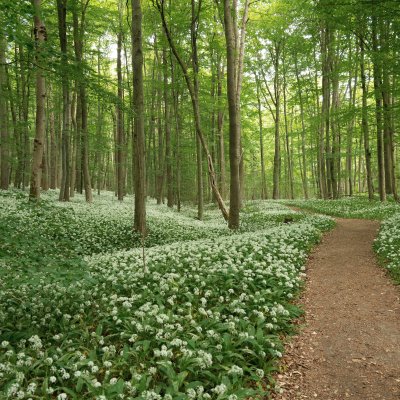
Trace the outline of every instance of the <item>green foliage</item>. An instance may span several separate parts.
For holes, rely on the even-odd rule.
[[[383,264],[388,270],[390,274],[397,283],[400,284],[400,214],[398,211],[397,213],[383,221],[378,237],[375,241],[374,248],[381,260]]]
[[[111,195],[100,198],[92,207],[79,198],[71,205],[56,203],[52,192],[40,205],[32,206],[19,192],[1,192],[1,243],[2,259],[0,279],[0,362],[2,368],[0,398],[11,398],[23,392],[32,398],[87,399],[117,399],[122,394],[131,399],[242,399],[269,391],[271,372],[282,351],[281,336],[292,331],[291,320],[301,312],[292,302],[302,285],[302,272],[308,251],[320,239],[321,231],[333,227],[331,218],[300,215],[274,202],[249,202],[243,211],[246,232],[230,234],[214,207],[207,211],[205,223],[189,217],[195,210],[187,209],[183,216],[164,207],[149,206],[150,229],[144,269],[141,249],[114,251],[135,246],[134,240],[129,245],[118,231],[131,224],[130,202],[118,203]],[[279,223],[286,217],[292,219],[290,224]],[[81,258],[83,254],[98,253],[101,249],[105,252]],[[174,243],[154,246],[167,240]]]
[[[333,216],[347,218],[373,219],[382,220],[393,215],[395,213],[400,211],[400,206],[398,202],[390,201],[383,203],[377,200],[369,201],[367,197],[350,197],[337,200],[323,200],[319,199],[305,200],[286,200],[281,202],[284,204],[299,207],[303,209]]]

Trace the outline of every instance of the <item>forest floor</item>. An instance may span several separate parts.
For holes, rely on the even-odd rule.
[[[400,399],[400,294],[398,288],[392,284],[386,273],[378,264],[372,248],[373,242],[380,224],[374,221],[350,219],[337,219],[337,227],[325,235],[321,243],[312,254],[308,263],[306,288],[300,302],[305,306],[304,327],[288,344],[281,371],[277,379],[284,392],[277,396],[277,400],[290,400],[319,398],[325,400],[357,399],[362,400],[382,399],[389,400]]]

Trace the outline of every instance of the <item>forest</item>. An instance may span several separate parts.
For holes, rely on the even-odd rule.
[[[396,0],[2,0],[0,6],[0,399],[144,399],[275,399],[398,399],[400,395],[400,309],[398,287],[400,283],[400,136],[400,2]]]

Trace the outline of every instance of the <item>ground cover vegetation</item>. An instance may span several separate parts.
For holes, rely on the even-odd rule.
[[[39,206],[28,203],[23,193],[2,193],[1,227],[15,232],[1,237],[2,272],[0,276],[0,336],[1,340],[0,371],[1,395],[7,398],[111,399],[116,398],[146,399],[177,398],[245,398],[252,394],[269,392],[271,383],[270,375],[282,353],[281,335],[292,332],[290,321],[301,312],[292,302],[302,285],[305,260],[312,246],[318,242],[322,233],[334,226],[331,218],[296,213],[282,205],[270,202],[250,202],[244,206],[248,230],[234,233],[226,227],[220,214],[212,210],[204,222],[190,218],[193,208],[180,214],[166,208],[149,208],[149,221],[153,220],[155,229],[167,221],[170,230],[150,232],[144,261],[140,242],[127,242],[126,237],[116,235],[115,226],[132,225],[125,203],[114,201],[112,193],[91,205],[78,199],[67,205],[56,202],[52,193]],[[34,234],[26,236],[26,225]]]
[[[281,337],[293,330],[290,321],[301,312],[292,302],[301,288],[305,262],[310,249],[334,223],[330,216],[377,219],[383,222],[374,246],[376,253],[397,281],[400,275],[399,150],[400,15],[398,0],[303,0],[177,0],[1,0],[0,9],[0,398],[30,399],[237,399],[267,395],[272,388],[271,373],[282,352]],[[298,212],[286,206],[305,208],[309,212]]]

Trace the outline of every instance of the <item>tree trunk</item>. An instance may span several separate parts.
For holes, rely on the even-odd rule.
[[[134,214],[134,227],[135,231],[140,233],[144,236],[146,233],[146,181],[145,158],[145,144],[144,121],[144,99],[143,76],[143,61],[142,38],[142,17],[141,0],[132,0],[132,62],[133,84],[133,92],[134,132],[133,136],[134,154],[135,207]]]
[[[32,160],[30,187],[30,192],[29,196],[30,200],[40,200],[40,192],[42,165],[44,143],[45,137],[45,116],[46,94],[46,89],[44,73],[43,69],[44,57],[42,52],[44,44],[47,38],[47,35],[45,26],[41,19],[41,0],[33,0],[34,9],[35,13],[34,16],[35,52],[35,57],[37,66],[36,75],[36,128]]]
[[[329,78],[330,74],[330,58],[329,54],[330,40],[330,33],[327,27],[323,27],[321,34],[321,45],[322,67],[322,107],[321,112],[322,118],[320,140],[319,146],[320,168],[320,179],[322,183],[322,197],[326,199],[332,197],[331,167],[330,130],[330,82]]]
[[[294,189],[293,172],[293,168],[291,156],[290,142],[289,135],[289,131],[287,113],[287,100],[286,93],[287,95],[286,70],[285,66],[284,64],[283,79],[283,98],[284,112],[285,134],[285,141],[287,157],[287,164],[289,192],[289,198],[292,199],[294,198]]]
[[[220,60],[218,60],[217,83],[217,100],[218,106],[217,127],[219,162],[219,188],[222,198],[225,199],[226,195],[226,178],[225,155],[225,151],[224,128],[224,111],[222,108],[222,77],[224,73]]]
[[[122,17],[123,19],[122,10],[122,2],[118,0],[119,24],[117,38],[117,72],[118,92],[117,94],[118,98],[116,114],[116,165],[117,197],[119,201],[123,201],[125,188],[124,187],[125,180],[123,164],[124,164],[123,156],[124,138],[124,133],[123,94],[123,88],[122,65],[121,59],[122,43]]]
[[[173,184],[172,167],[171,142],[171,132],[170,109],[168,93],[168,64],[166,48],[164,46],[163,51],[164,79],[163,85],[164,87],[164,115],[165,137],[165,161],[166,167],[167,189],[167,207],[172,208],[174,204]]]
[[[257,90],[257,102],[258,108],[259,130],[260,156],[261,178],[261,199],[268,199],[266,180],[264,148],[263,127],[263,122],[261,105],[260,86],[260,82],[257,73],[255,73],[256,86]]]
[[[300,82],[300,78],[298,66],[297,52],[295,55],[295,69],[297,88],[298,93],[300,110],[301,126],[301,144],[302,154],[301,158],[302,164],[302,178],[304,198],[308,199],[309,195],[308,194],[308,181],[307,172],[306,153],[306,149],[305,145],[306,141],[305,137],[306,137],[305,121],[304,116],[304,104]]]
[[[377,148],[378,170],[378,180],[380,200],[386,202],[385,174],[384,155],[384,143],[382,129],[382,95],[381,73],[382,71],[379,51],[378,48],[377,25],[377,18],[375,14],[372,17],[372,40],[373,62],[374,91],[375,95],[377,134]]]
[[[77,124],[78,131],[78,135],[81,139],[81,156],[83,184],[85,191],[85,196],[86,202],[91,203],[93,199],[89,167],[89,152],[88,125],[88,109],[86,89],[86,85],[83,70],[82,59],[83,61],[83,41],[85,26],[85,15],[89,0],[86,0],[84,4],[80,3],[81,18],[79,22],[78,10],[74,7],[73,11],[74,41],[75,56],[79,72],[77,84],[79,102],[77,102],[77,111],[81,125],[81,130],[79,133],[79,124]]]
[[[7,190],[9,186],[9,142],[8,127],[7,104],[7,90],[6,63],[5,53],[6,53],[7,42],[1,27],[0,29],[0,150],[0,189]]]
[[[235,42],[234,26],[236,23],[234,16],[236,10],[232,9],[230,0],[224,0],[224,23],[226,43],[227,53],[227,89],[229,120],[229,133],[230,183],[230,198],[229,229],[239,229],[239,214],[241,202],[240,189],[240,175],[239,171],[240,157],[240,130],[237,99],[236,82],[236,75]]]
[[[198,61],[197,42],[198,28],[200,8],[200,3],[197,10],[195,0],[191,0],[191,14],[192,18],[191,25],[191,35],[192,57],[192,65],[194,73],[193,79],[193,83],[194,93],[198,104],[199,91],[198,74],[199,70]],[[202,158],[202,154],[201,143],[197,134],[196,136],[197,176],[197,195],[198,217],[199,221],[203,219],[204,207],[203,180]],[[210,159],[212,162],[212,157],[210,153]]]
[[[68,71],[67,35],[66,18],[66,10],[67,0],[57,0],[59,37],[61,53],[61,65],[63,69],[62,74],[62,91],[63,107],[62,130],[62,174],[59,201],[70,201],[70,151],[69,147],[70,121],[70,101]]]
[[[364,37],[360,36],[359,42],[360,52],[360,74],[361,78],[362,100],[362,131],[364,139],[364,146],[366,169],[367,180],[368,196],[370,201],[372,201],[374,196],[373,189],[372,175],[371,168],[371,151],[369,145],[369,137],[368,114],[368,105],[367,103],[368,99],[368,95],[366,79],[365,66],[365,48]]]
[[[384,154],[385,176],[385,186],[386,194],[394,194],[393,181],[393,165],[394,163],[392,151],[393,135],[393,130],[391,124],[392,120],[391,116],[392,108],[390,96],[390,72],[388,68],[390,65],[388,42],[389,28],[382,18],[380,18],[379,30],[380,32],[380,42],[382,62],[381,61],[382,71],[381,69],[382,77],[381,87],[383,106],[383,126]]]
[[[274,124],[275,122],[274,141],[274,157],[273,180],[273,200],[279,199],[280,195],[280,186],[281,164],[280,134],[280,94],[279,69],[280,45],[276,43],[274,45],[274,93],[275,113],[275,117]]]

